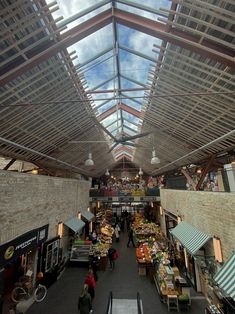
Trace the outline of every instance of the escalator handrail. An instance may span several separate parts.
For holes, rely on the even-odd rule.
[[[138,314],[143,314],[141,303],[140,294],[141,293],[137,292],[137,304]]]
[[[112,290],[109,294],[108,302],[107,307],[106,314],[112,314],[112,309],[113,297]]]

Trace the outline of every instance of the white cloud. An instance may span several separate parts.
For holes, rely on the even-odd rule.
[[[113,39],[112,24],[110,24],[68,48],[69,52],[76,50],[78,57],[74,62],[84,63],[98,53],[112,46],[113,44]],[[125,75],[145,84],[147,83],[147,77],[150,63],[152,62],[132,54],[122,52],[120,60],[121,66],[121,72]],[[154,58],[158,57],[152,52],[153,44],[161,45],[161,40],[158,39],[137,31],[127,31],[126,35],[124,27],[120,32],[120,35],[123,36],[123,44],[135,50]],[[54,18],[63,15],[64,19],[66,19],[101,1],[102,0],[57,0],[60,10],[59,10],[52,14]],[[113,59],[111,58],[110,60],[85,73],[85,75],[90,90],[113,75]],[[144,5],[158,9],[161,7],[169,8],[172,1],[164,0],[145,0]],[[76,26],[94,16],[108,7],[107,5],[95,11],[96,13],[92,12],[81,18],[69,24],[68,28]],[[145,17],[157,20],[157,16],[153,14],[131,8],[130,8],[129,12],[140,14]],[[117,114],[114,114],[105,119],[105,126],[117,120]],[[114,89],[114,81],[113,80],[100,88],[102,89]],[[92,98],[108,98],[114,95],[111,93],[99,95],[94,94]],[[141,87],[133,83],[129,83],[123,79],[123,87]],[[133,102],[132,108],[138,107],[138,111],[140,107]],[[135,0],[136,3],[144,4],[142,0]],[[130,121],[134,116],[129,116]],[[52,0],[47,0],[48,4]],[[125,104],[125,99],[121,101]],[[143,99],[139,99],[140,103]],[[128,8],[125,5],[125,10]],[[115,85],[117,88],[117,83]]]

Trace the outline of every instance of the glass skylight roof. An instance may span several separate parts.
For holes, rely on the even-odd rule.
[[[115,136],[121,132],[126,136],[130,136],[140,133],[142,120],[131,112],[134,110],[140,113],[143,108],[145,92],[149,90],[148,79],[148,74],[151,67],[155,62],[156,58],[156,52],[152,52],[154,44],[160,45],[162,41],[131,28],[124,26],[114,20],[113,22],[74,44],[68,48],[68,52],[76,51],[77,58],[74,58],[73,62],[78,72],[83,74],[86,81],[86,91],[92,96],[93,102],[91,105],[100,122]],[[145,6],[141,0],[129,1],[125,0],[119,1],[103,1],[94,0],[80,1],[76,0],[70,1],[62,0],[58,0],[59,10],[54,13],[52,17],[57,18],[62,15],[65,18],[57,24],[61,26],[67,24],[67,30],[71,29],[95,16],[100,13],[110,9],[113,2],[117,9],[130,12],[149,19],[156,21],[164,16],[159,10],[160,7],[169,8],[172,2],[165,0],[160,1],[150,0],[145,1]],[[114,157],[120,156],[120,152],[118,154]]]

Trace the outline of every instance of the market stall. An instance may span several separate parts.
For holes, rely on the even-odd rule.
[[[106,268],[108,260],[107,253],[108,255],[108,250],[110,246],[108,243],[99,243],[91,245],[89,253],[89,257],[91,261],[94,258],[98,258],[99,262],[98,270],[103,270],[103,272]]]

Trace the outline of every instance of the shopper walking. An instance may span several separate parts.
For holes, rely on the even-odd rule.
[[[110,264],[110,268],[113,269],[114,269],[115,265],[115,261],[118,257],[118,253],[117,253],[116,249],[115,249],[111,247],[112,248],[109,248],[108,252],[108,256]]]
[[[95,290],[96,284],[94,276],[93,271],[92,269],[89,269],[87,276],[85,278],[85,284],[89,285],[88,286],[88,293],[90,294],[91,298],[92,302],[95,296]]]
[[[86,284],[84,284],[84,286],[78,300],[78,312],[81,314],[88,314],[93,312],[92,309],[92,303],[90,294],[88,292],[88,285]]]
[[[127,232],[129,232],[130,228],[131,221],[131,217],[128,215],[126,218],[126,224]]]
[[[131,227],[128,234],[128,241],[127,246],[128,248],[131,241],[132,244],[134,248],[135,246],[133,236],[133,230]]]
[[[119,242],[120,234],[120,228],[118,224],[116,224],[114,231],[116,239],[116,242]]]
[[[90,263],[90,266],[93,271],[93,275],[94,275],[95,282],[97,282],[98,278],[98,274],[97,273],[99,265],[100,258],[97,256],[92,256]]]

